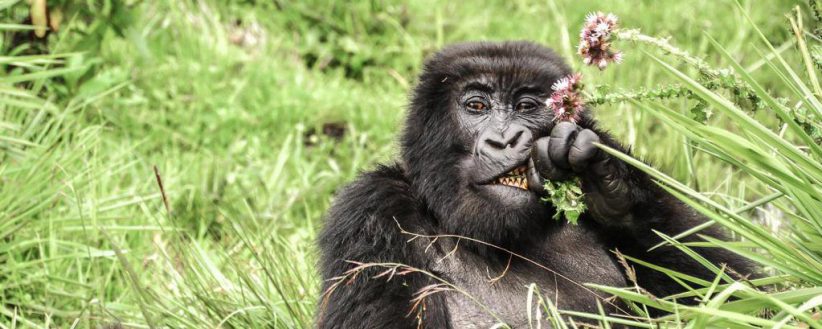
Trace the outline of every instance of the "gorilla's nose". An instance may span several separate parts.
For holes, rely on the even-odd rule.
[[[488,130],[482,133],[479,137],[479,149],[480,153],[497,158],[507,158],[513,155],[528,151],[530,145],[531,137],[530,130],[522,126],[510,126],[506,130]]]

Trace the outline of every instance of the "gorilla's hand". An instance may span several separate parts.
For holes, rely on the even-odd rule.
[[[552,180],[566,180],[571,178],[575,175],[581,178],[585,201],[589,212],[595,220],[604,224],[615,224],[629,220],[632,205],[628,183],[620,172],[621,168],[615,165],[617,160],[598,149],[594,144],[600,142],[599,136],[592,130],[579,128],[576,124],[569,122],[561,122],[553,128],[549,137],[544,137],[536,140],[531,151],[531,156],[536,173],[543,179]]]

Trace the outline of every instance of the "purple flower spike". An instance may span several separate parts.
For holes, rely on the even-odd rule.
[[[581,94],[582,86],[581,82],[582,74],[575,73],[562,78],[552,85],[553,92],[550,98],[546,100],[546,104],[551,108],[554,113],[554,121],[568,121],[576,123],[580,118],[580,114],[584,109],[585,102]]]
[[[601,70],[606,68],[609,63],[620,63],[622,60],[622,53],[618,51],[611,49],[611,37],[613,33],[617,28],[617,17],[612,14],[605,14],[601,12],[590,13],[586,18],[586,22],[580,34],[580,43],[578,47],[578,52],[583,58],[583,62],[587,65],[595,65]]]

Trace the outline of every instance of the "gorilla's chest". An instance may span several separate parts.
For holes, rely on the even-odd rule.
[[[513,256],[510,264],[493,264],[464,248],[438,262],[434,270],[459,289],[447,293],[447,306],[452,328],[488,328],[501,321],[515,328],[528,327],[528,301],[531,300],[532,324],[540,319],[543,327],[551,327],[545,321],[545,306],[540,304],[540,299],[549,300],[560,309],[590,312],[597,312],[596,300],[600,301],[607,309],[609,303],[602,300],[607,296],[584,286],[585,282],[618,286],[624,286],[625,282],[622,271],[609,255],[607,248],[580,228],[572,227],[553,233],[535,252],[524,255],[534,263]]]

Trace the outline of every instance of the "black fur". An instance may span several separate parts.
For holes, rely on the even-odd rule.
[[[588,282],[624,286],[629,284],[611,250],[708,280],[713,279],[713,274],[686,255],[670,247],[647,252],[648,248],[661,240],[652,230],[674,235],[701,223],[704,219],[653,183],[645,174],[615,159],[605,159],[609,176],[627,187],[625,199],[629,213],[619,218],[594,218],[584,213],[578,227],[551,219],[554,209],[530,196],[512,206],[505,202],[493,202],[470,187],[473,173],[468,163],[477,157],[476,142],[485,121],[461,112],[461,91],[469,81],[486,81],[497,88],[501,107],[517,87],[528,86],[542,99],[549,97],[551,84],[571,71],[553,51],[528,42],[498,43],[466,43],[448,47],[429,59],[414,91],[402,140],[402,158],[398,163],[366,173],[340,193],[329,212],[319,242],[324,297],[317,312],[317,326],[321,328],[414,328],[420,324],[429,328],[485,327],[497,320],[488,317],[471,301],[453,290],[432,294],[413,310],[415,293],[427,286],[439,283],[431,274],[461,286],[511,325],[523,324],[526,283],[539,283],[542,294],[563,308],[596,312],[596,301],[607,297],[580,286]],[[510,121],[527,128],[528,142],[550,135],[553,124],[550,112],[542,107],[539,111],[510,115]],[[660,297],[683,290],[666,275],[635,265],[640,286]],[[399,263],[428,272],[411,272],[372,278],[387,269],[381,266],[367,267],[354,279],[335,286],[341,275],[357,265],[345,261]],[[740,273],[750,271],[744,260],[719,249],[699,249],[702,255],[715,264],[724,263]],[[431,239],[402,233],[400,229],[424,235],[458,235],[487,242],[514,252],[542,265],[538,266],[499,249],[464,239],[448,238]],[[595,132],[605,145],[626,150],[586,116],[578,124]],[[595,181],[583,177],[583,190],[594,192]],[[618,303],[605,304],[609,312],[625,311]],[[710,229],[702,233],[722,238],[720,232]]]

